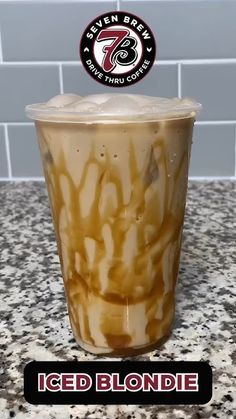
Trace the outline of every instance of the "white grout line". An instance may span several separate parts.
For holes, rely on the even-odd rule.
[[[235,0],[209,0],[216,3],[218,3],[224,1],[226,3],[227,1],[230,2],[234,2]],[[145,3],[145,0],[126,0],[127,3],[137,2],[138,3],[142,2]],[[165,2],[165,0],[148,0],[151,2]],[[202,3],[207,0],[194,0],[194,1],[199,3],[202,2]],[[176,3],[180,0],[168,0],[168,2],[176,2]],[[189,0],[181,0],[184,2],[188,3],[191,1]],[[10,0],[12,1],[14,0]],[[21,0],[17,0],[19,1]],[[82,1],[84,0],[80,0]]]
[[[169,65],[176,65],[180,63],[178,61],[170,60],[155,60],[154,62],[154,66]]]
[[[179,59],[156,60],[153,65],[172,65],[181,64],[189,65],[212,64],[236,64],[236,58],[227,58],[223,59]],[[1,66],[12,66],[16,65],[20,66],[29,65],[35,66],[40,65],[61,65],[59,64],[68,65],[82,65],[81,61],[74,60],[68,61],[70,60],[66,61],[7,61],[1,62]]]
[[[236,177],[234,176],[208,176],[210,177],[204,176],[190,176],[188,179],[191,181],[218,181],[223,180],[236,181]]]
[[[236,125],[236,120],[197,120],[195,123],[195,125]],[[0,126],[4,126],[6,124],[9,126],[34,126],[34,123],[32,122],[0,122]]]
[[[8,129],[7,124],[4,124],[5,141],[6,153],[7,162],[8,172],[8,176],[10,180],[12,177],[11,159],[10,156],[10,146],[9,142]]]
[[[75,60],[69,61],[70,60],[66,61],[5,61],[0,63],[1,66],[43,66],[54,65],[52,66],[65,65],[82,65],[82,62],[78,60],[79,61]]]
[[[121,8],[120,5],[121,7],[120,1],[121,0],[117,0],[117,11],[120,11],[121,9]]]
[[[63,94],[64,92],[63,79],[62,64],[59,64],[59,77],[60,93]]]
[[[0,0],[0,3],[9,3],[13,2],[22,3],[32,3],[32,1],[35,3],[66,3],[66,1],[64,0]],[[95,0],[68,0],[68,3],[86,3],[95,2]],[[110,2],[114,2],[114,0],[101,0],[104,2],[108,3]]]
[[[27,3],[34,1],[34,3],[65,3],[65,0],[0,0],[0,3],[13,2],[22,3],[23,1]],[[75,3],[84,3],[97,1],[95,0],[68,0],[68,2]],[[130,2],[135,1],[142,2],[145,0],[125,0]],[[114,1],[112,0],[102,0],[102,1],[107,3],[112,2]],[[148,0],[150,1],[159,2],[157,1],[163,2],[163,0]],[[194,0],[200,2],[206,1],[204,0]],[[174,2],[178,1],[180,0],[168,0]],[[223,1],[221,0],[215,0],[215,2],[219,1]],[[188,0],[181,0],[184,1],[190,1]],[[235,1],[233,0],[227,0],[230,1]]]
[[[70,65],[74,66],[73,65],[77,66],[81,66],[83,65],[81,61],[65,61],[60,63],[62,64],[60,65]]]
[[[181,63],[178,63],[177,68],[177,75],[178,79],[177,83],[178,91],[178,97],[181,98],[182,96],[182,86],[181,71]]]
[[[213,59],[188,59],[178,60],[183,64],[191,65],[212,64],[236,64],[236,58],[217,59]]]
[[[42,177],[13,177],[9,178],[5,177],[0,177],[0,181],[42,181],[46,180]]]
[[[222,58],[216,59],[218,58],[206,59],[201,59],[195,58],[197,59],[178,59],[172,60],[174,59],[161,60],[157,60],[153,63],[156,65],[161,64],[177,64],[179,63],[188,65],[210,64],[236,64],[236,58],[228,58],[220,59]]]
[[[2,126],[6,125],[13,126],[32,126],[35,124],[32,122],[0,122],[0,127],[2,124]]]
[[[4,62],[3,61],[3,57],[2,44],[1,29],[0,27],[0,63]]]
[[[27,65],[38,66],[36,65],[43,66],[52,65],[59,66],[57,65],[63,62],[53,61],[5,61],[1,63],[1,66],[29,66]]]
[[[224,120],[208,121],[206,120],[205,122],[204,120],[202,121],[200,120],[195,122],[196,125],[232,125],[236,124],[236,121],[234,120]]]
[[[235,126],[235,177],[236,175],[236,124]]]
[[[134,2],[144,2],[144,0],[126,0],[126,1],[131,3]],[[148,0],[151,2],[163,2],[166,0]],[[222,2],[222,0],[209,0],[211,1],[215,1],[215,3],[220,2]],[[170,2],[177,2],[180,0],[167,0]],[[196,2],[203,2],[206,0],[193,0]],[[230,2],[230,1],[232,2],[236,0],[225,0],[226,3],[226,1]],[[188,2],[191,0],[183,0],[182,1]],[[12,1],[14,0],[10,0]],[[19,1],[21,0],[17,0]],[[82,1],[84,0],[80,0]]]
[[[211,177],[201,177],[195,176],[197,177],[191,176],[189,177],[189,181],[225,181],[223,180],[230,181],[236,181],[236,176],[234,177]],[[41,182],[45,181],[44,177],[4,177],[0,177],[0,182],[3,181],[19,181],[17,182],[24,181],[36,181]]]
[[[195,125],[236,125],[236,120],[197,120],[195,123]],[[4,126],[6,124],[9,126],[32,126],[35,124],[32,122],[0,122],[0,126]]]

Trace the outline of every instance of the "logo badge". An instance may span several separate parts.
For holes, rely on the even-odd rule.
[[[81,60],[85,69],[94,79],[103,84],[112,87],[122,87],[129,86],[139,81],[144,78],[151,68],[155,60],[156,50],[155,40],[152,32],[145,22],[138,17],[126,12],[111,12],[102,15],[93,20],[87,27],[82,36],[80,46],[80,52]]]

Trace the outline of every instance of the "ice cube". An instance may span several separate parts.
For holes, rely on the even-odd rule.
[[[86,96],[86,100],[95,104],[99,104],[98,105],[102,104],[108,100],[109,100],[112,95],[110,94],[97,94],[93,95],[90,95]]]
[[[98,107],[95,103],[85,100],[82,100],[75,102],[71,105],[70,104],[67,108],[73,111],[84,113],[89,112],[87,113],[96,112],[98,108]]]
[[[49,100],[46,104],[47,107],[53,107],[60,108],[68,105],[74,102],[79,100],[81,98],[79,95],[73,94],[66,94],[62,95],[59,95],[55,96]]]
[[[101,105],[100,109],[102,113],[109,114],[127,114],[138,113],[140,108],[139,104],[132,98],[130,96],[126,95],[114,95],[104,103]]]

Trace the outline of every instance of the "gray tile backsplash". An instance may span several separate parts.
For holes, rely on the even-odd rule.
[[[42,169],[37,141],[34,126],[28,125],[30,126],[9,126],[8,131],[9,141],[11,157],[12,175],[15,177],[42,177]]]
[[[79,60],[78,49],[81,34],[90,21],[97,16],[109,10],[114,10],[116,6],[115,1],[107,2],[100,1],[88,2],[75,2],[65,1],[65,3],[39,2],[22,2],[18,3],[12,2],[0,3],[0,24],[2,28],[2,43],[3,57],[5,61],[52,60]]]
[[[236,48],[235,44],[236,34],[236,27],[235,23],[236,15],[236,2],[229,0],[212,0],[194,1],[188,0],[180,1],[144,1],[121,1],[121,10],[129,11],[144,19],[149,24],[157,39],[158,55],[159,59],[226,58],[236,58]]]
[[[46,99],[59,93],[60,93],[59,82],[59,72],[57,66],[37,65],[18,65],[14,66],[10,65],[0,65],[0,122],[12,122],[27,121],[24,108],[28,104],[45,101]]]
[[[222,125],[216,126],[196,126],[194,130],[194,136],[192,150],[190,169],[190,175],[193,176],[234,176],[235,165],[234,142],[234,126]]]
[[[236,64],[219,64],[197,65],[182,65],[182,92],[183,96],[191,96],[196,98],[203,104],[203,110],[199,116],[200,119],[209,120],[236,120]],[[236,47],[236,40],[235,42],[235,49]]]
[[[172,97],[177,95],[177,65],[162,65],[153,67],[146,77],[141,81],[130,87],[121,89],[106,87],[93,80],[84,70],[82,66],[65,64],[63,68],[64,92],[68,93],[73,92],[77,92],[82,95],[86,95],[94,93],[104,93],[105,90],[108,93],[114,92],[119,93],[137,93],[155,96],[156,95]]]
[[[25,105],[37,102],[43,102],[62,92],[77,92],[82,95],[106,92],[123,92],[172,97],[180,95],[193,97],[203,104],[203,109],[198,118],[199,122],[195,128],[190,171],[190,176],[209,177],[236,177],[235,150],[236,110],[236,0],[119,0],[25,0],[0,0],[0,178],[9,178],[4,126],[9,135],[10,162],[12,170],[12,178],[22,177],[26,178],[42,176],[41,164],[33,126],[25,114]],[[109,88],[98,83],[89,76],[80,63],[79,48],[81,34],[92,20],[105,12],[117,10],[119,4],[120,9],[137,15],[147,23],[155,35],[157,44],[157,61],[153,68],[143,80],[128,88]]]
[[[4,127],[2,126],[0,126],[0,177],[6,177],[8,176],[7,159],[5,143]]]

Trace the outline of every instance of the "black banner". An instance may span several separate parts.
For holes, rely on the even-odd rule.
[[[126,361],[120,362],[112,361],[84,362],[32,362],[26,365],[24,372],[24,397],[30,404],[75,404],[79,405],[94,404],[150,404],[154,405],[193,404],[205,404],[211,400],[212,394],[212,370],[208,363],[204,362],[160,362]]]

